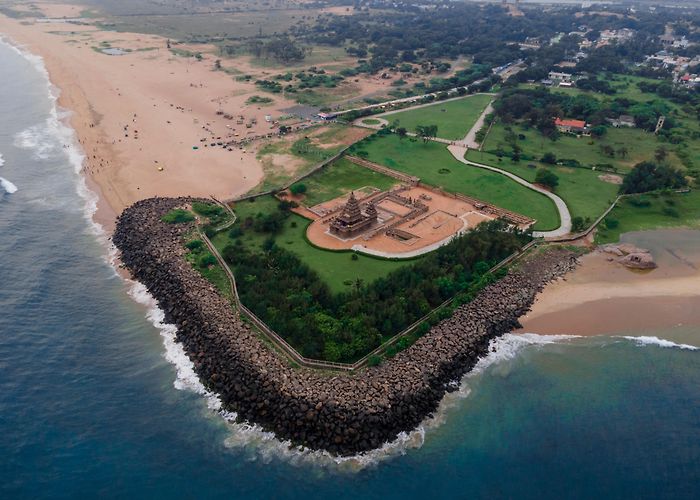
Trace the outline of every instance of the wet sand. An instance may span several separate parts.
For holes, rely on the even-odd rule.
[[[634,233],[624,236],[624,240],[650,249],[660,267],[649,271],[633,271],[609,260],[609,255],[596,252],[583,257],[581,266],[566,278],[550,285],[540,294],[531,312],[521,319],[523,333],[596,335],[700,325],[700,231],[676,230],[663,230]]]

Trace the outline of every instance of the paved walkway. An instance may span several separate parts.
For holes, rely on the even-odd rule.
[[[471,149],[480,149],[480,144],[476,140],[476,135],[483,126],[487,115],[494,112],[493,103],[493,99],[487,106],[471,129],[462,141],[465,146]]]
[[[525,180],[519,176],[498,168],[470,161],[464,157],[468,149],[462,146],[452,145],[447,148],[456,160],[467,165],[484,169],[496,172],[506,176],[519,183],[550,198],[554,203],[559,213],[560,223],[560,227],[551,231],[534,231],[532,236],[544,238],[559,238],[570,233],[572,228],[571,215],[564,201],[558,196]]]

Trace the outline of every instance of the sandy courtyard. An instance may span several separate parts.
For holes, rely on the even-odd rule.
[[[349,194],[311,208],[314,212],[320,209],[326,215],[316,219],[307,230],[307,236],[313,244],[323,248],[334,249],[353,249],[379,255],[400,257],[413,255],[433,250],[456,235],[475,227],[481,222],[492,220],[493,216],[482,212],[467,202],[446,196],[424,187],[413,187],[398,193],[401,197],[417,201],[421,204],[427,206],[427,210],[408,220],[402,220],[412,211],[411,207],[394,199],[381,199],[386,193],[366,188],[355,192],[363,211],[370,202],[374,202],[378,213],[378,220],[371,228],[351,238],[345,239],[329,233],[330,222],[337,213],[332,212],[329,208],[337,210],[344,206]],[[397,234],[393,237],[384,233],[390,224]]]

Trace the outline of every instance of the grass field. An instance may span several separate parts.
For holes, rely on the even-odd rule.
[[[406,128],[409,132],[413,132],[417,125],[438,125],[438,137],[450,140],[463,139],[494,96],[482,94],[476,94],[459,99],[437,103],[415,109],[403,111],[381,116],[391,122],[398,120],[400,126]]]
[[[573,136],[563,135],[554,141],[545,138],[535,129],[529,129],[521,125],[511,125],[513,131],[518,138],[517,143],[522,150],[523,162],[527,163],[534,159],[540,159],[546,151],[554,153],[558,159],[574,159],[586,166],[591,167],[600,164],[608,164],[614,166],[622,172],[628,171],[636,164],[642,161],[653,159],[655,150],[662,144],[654,134],[639,129],[627,128],[609,128],[607,134],[600,139],[589,137],[578,138]],[[509,155],[512,150],[506,139],[508,132],[502,123],[496,123],[492,128],[483,145],[483,152],[495,152],[499,148]],[[683,167],[676,154],[669,154],[669,162],[676,167]],[[605,154],[602,149],[606,145],[613,148],[615,155],[611,157]],[[627,149],[626,155],[619,152],[623,147]]]
[[[352,163],[344,158],[342,158],[301,182],[307,187],[304,203],[309,207],[340,196],[351,190],[368,186],[372,186],[385,191],[399,182],[395,179]]]
[[[685,227],[700,228],[700,192],[693,191],[689,193],[654,194],[642,195],[635,197],[636,200],[644,200],[649,206],[635,206],[632,198],[624,198],[616,208],[612,211],[601,225],[596,236],[596,243],[609,243],[619,241],[620,235],[627,232],[663,228]]]
[[[348,291],[358,278],[368,283],[386,275],[392,271],[415,262],[415,260],[394,261],[374,258],[359,254],[357,260],[352,259],[352,252],[335,252],[319,249],[309,244],[305,237],[306,229],[310,221],[292,213],[284,224],[284,228],[275,238],[276,244],[294,253],[304,262],[317,272],[322,280],[327,283],[333,293]],[[234,208],[239,220],[277,210],[278,200],[271,196],[258,198],[255,202],[246,201],[238,203]],[[241,238],[247,248],[257,251],[262,251],[262,244],[270,235],[247,230]],[[229,236],[227,230],[213,237],[213,242],[219,250],[234,242]]]
[[[536,229],[541,230],[553,229],[559,226],[558,213],[553,202],[549,198],[515,182],[500,174],[465,165],[455,159],[443,144],[406,139],[402,140],[393,134],[382,137],[374,137],[355,146],[356,150],[364,150],[369,154],[368,159],[406,173],[420,177],[424,183],[450,191],[465,194],[527,216],[537,220]]]
[[[559,184],[555,191],[566,203],[573,217],[590,218],[592,222],[607,209],[617,196],[618,186],[601,180],[597,177],[602,173],[583,168],[573,168],[547,165],[559,178]],[[497,167],[515,174],[530,182],[534,182],[537,169],[528,167],[532,162],[522,161],[516,164],[508,158],[502,158],[500,162],[498,156],[471,150],[467,155],[468,160]],[[539,167],[545,166],[539,162],[534,163]]]

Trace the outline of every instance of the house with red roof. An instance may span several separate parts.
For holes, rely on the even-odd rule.
[[[557,117],[555,120],[555,125],[560,132],[564,133],[568,133],[583,134],[587,132],[587,126],[586,122],[581,120],[567,119],[561,119]]]

